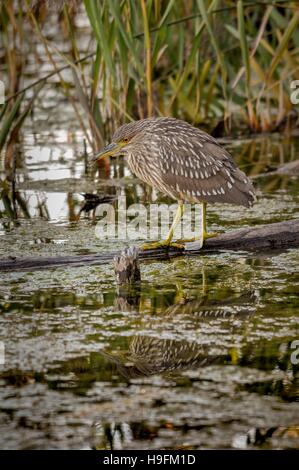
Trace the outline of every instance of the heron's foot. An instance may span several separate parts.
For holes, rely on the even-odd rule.
[[[142,250],[152,250],[156,249],[163,248],[167,249],[172,248],[183,250],[184,250],[184,245],[180,243],[174,242],[170,242],[166,240],[163,240],[161,241],[154,242],[143,244],[141,247]]]
[[[208,238],[213,238],[219,235],[218,234],[217,232],[204,232],[203,235],[203,240],[210,239]]]
[[[219,234],[217,232],[213,232],[209,233],[204,231],[203,236],[194,237],[189,239],[180,239],[176,240],[176,243],[182,244],[183,243],[189,243],[197,241],[205,241],[206,239],[215,237]]]
[[[194,242],[201,239],[201,237],[191,237],[193,238],[185,239],[180,239],[176,240],[176,243],[181,244],[189,243]]]

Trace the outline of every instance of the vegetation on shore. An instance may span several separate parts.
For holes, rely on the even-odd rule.
[[[34,88],[25,87],[23,76],[27,66],[28,47],[32,47],[33,41],[41,47],[35,48],[36,60],[42,61],[37,51],[41,51],[53,70],[49,75],[57,74],[61,90],[71,102],[87,141],[93,149],[98,148],[117,126],[126,120],[137,119],[153,115],[170,115],[185,119],[211,131],[216,125],[218,133],[228,132],[233,128],[245,128],[252,132],[260,132],[287,129],[298,124],[297,108],[291,101],[291,81],[299,79],[299,7],[297,2],[284,0],[258,2],[242,0],[235,1],[205,0],[174,1],[148,0],[86,0],[82,1],[8,0],[0,2],[1,55],[2,71],[6,77],[7,102],[0,107],[0,149],[6,170],[13,166],[14,144],[18,141],[23,122],[33,108],[35,99],[44,83],[43,76],[37,78]],[[82,53],[76,23],[79,12],[89,19],[90,48]],[[58,17],[57,27],[64,36],[68,52],[59,50],[54,36],[47,34],[46,27],[50,12]],[[58,59],[72,70],[71,81],[65,81]]]

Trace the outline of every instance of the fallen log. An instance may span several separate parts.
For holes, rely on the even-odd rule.
[[[295,175],[299,175],[299,160],[294,160],[296,161],[292,161],[278,167],[276,171],[277,174],[288,175],[294,176]]]
[[[140,261],[149,260],[163,260],[179,256],[190,256],[230,250],[237,251],[253,251],[262,252],[299,247],[299,220],[294,219],[287,221],[233,230],[219,235],[206,241],[203,248],[199,250],[197,242],[186,244],[185,250],[172,248],[168,250],[164,249],[155,250],[141,251],[139,257]],[[87,255],[80,255],[56,257],[20,258],[8,258],[0,259],[0,271],[15,271],[24,270],[28,271],[66,266],[101,265],[110,263],[119,252],[112,252],[102,253]]]
[[[299,176],[299,159],[281,165],[274,170],[273,171],[269,171],[265,173],[261,173],[256,175],[251,176],[251,179],[255,179],[278,175],[281,176]]]

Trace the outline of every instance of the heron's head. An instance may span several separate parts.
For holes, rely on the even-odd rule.
[[[93,157],[93,161],[97,161],[106,157],[111,156],[125,155],[128,151],[132,151],[145,141],[147,132],[146,132],[151,125],[152,119],[144,119],[137,121],[132,122],[123,125],[117,129],[112,138],[112,142],[106,146],[98,153]]]

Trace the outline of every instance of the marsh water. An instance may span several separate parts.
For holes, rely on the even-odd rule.
[[[130,291],[116,287],[112,264],[25,271],[0,272],[0,448],[13,449],[79,448],[114,449],[299,448],[298,361],[299,265],[299,248],[280,252],[223,252],[193,257],[180,257],[164,262],[151,261],[141,262],[141,288]],[[83,138],[74,110],[59,89],[56,77],[41,90],[32,114],[26,120],[17,160],[15,200],[12,204],[10,184],[0,174],[0,258],[25,258],[91,254],[117,250],[142,241],[130,242],[97,238],[95,232],[98,216],[81,210],[92,195],[126,196],[128,203],[173,202],[153,192],[133,176],[121,159],[112,161],[109,174],[102,169],[99,174],[86,175]],[[254,179],[259,199],[252,209],[220,205],[208,206],[209,230],[221,232],[247,226],[299,218],[299,177],[295,175],[278,176],[274,174]],[[299,158],[299,137],[274,134],[269,136],[237,137],[223,142],[243,170],[251,176],[269,172],[282,164]],[[24,85],[53,69],[46,59],[36,68],[35,56],[29,54]],[[80,47],[88,52],[88,38],[83,29]],[[57,37],[57,24],[49,26]],[[66,81],[72,72],[64,71]],[[62,40],[59,49],[67,48]]]
[[[29,271],[1,272],[0,299],[0,338],[5,351],[4,363],[0,365],[0,447],[24,449],[63,448],[132,449],[277,448],[299,448],[298,366],[294,340],[298,340],[299,275],[298,271],[299,249],[290,249],[283,252],[252,253],[242,252],[224,252],[187,258],[183,256],[164,262],[148,261],[141,264],[141,288],[131,292],[116,287],[112,265],[72,267]],[[112,161],[109,179],[99,176],[87,177],[82,152],[82,137],[65,104],[63,115],[51,106],[51,88],[47,87],[40,103],[39,114],[28,121],[17,171],[16,194],[17,220],[8,197],[6,183],[2,182],[0,213],[0,258],[55,256],[97,253],[123,248],[127,242],[95,238],[96,219],[92,211],[79,214],[86,194],[126,195],[129,202],[169,201],[152,193],[130,173],[122,161]],[[208,216],[210,230],[225,231],[239,227],[292,219],[299,216],[299,176],[269,176],[256,179],[259,200],[252,209],[220,205],[210,206]],[[224,144],[232,153],[240,166],[251,176],[267,172],[282,163],[299,158],[298,139],[273,135],[254,138],[227,140]]]

